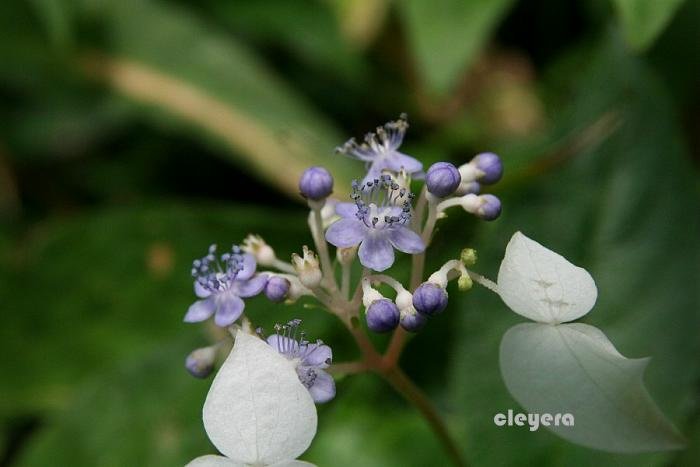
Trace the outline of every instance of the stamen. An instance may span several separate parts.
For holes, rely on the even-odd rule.
[[[357,180],[353,181],[351,198],[355,201],[357,208],[356,217],[362,221],[368,228],[381,228],[398,223],[404,224],[410,221],[411,215],[411,201],[414,195],[393,180],[391,176],[384,174],[378,179],[371,180],[362,185]],[[401,207],[400,215],[391,215],[391,209]]]
[[[376,128],[375,132],[371,132],[366,134],[362,143],[358,144],[355,138],[351,138],[342,146],[336,148],[336,153],[343,154],[367,162],[371,161],[377,157],[396,150],[401,144],[408,126],[407,115],[403,112],[397,120],[388,122],[380,127]]]

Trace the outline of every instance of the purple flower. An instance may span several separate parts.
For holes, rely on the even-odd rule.
[[[242,299],[258,295],[264,288],[267,281],[267,275],[255,275],[256,263],[253,256],[242,252],[238,246],[233,246],[231,251],[216,257],[216,245],[211,245],[207,255],[193,262],[192,275],[195,279],[194,286],[195,293],[200,299],[190,306],[184,318],[184,322],[198,322],[203,321],[214,315],[216,326],[226,327],[234,323],[241,315],[245,305]]]
[[[305,339],[304,332],[299,332],[299,340],[297,336],[301,320],[295,319],[284,325],[275,325],[276,334],[267,337],[267,343],[295,364],[297,374],[301,382],[308,390],[315,403],[326,403],[335,397],[336,391],[334,380],[324,369],[328,368],[332,361],[332,349],[319,340],[315,343],[311,343]]]
[[[368,171],[362,183],[366,183],[381,176],[383,169],[398,173],[403,170],[408,174],[420,174],[422,170],[422,163],[415,159],[398,151],[404,137],[408,124],[406,114],[401,114],[398,120],[389,122],[377,128],[375,132],[366,134],[363,143],[358,144],[353,137],[341,147],[336,148],[336,152],[350,156],[365,162],[368,166]]]
[[[425,245],[421,237],[407,226],[411,216],[411,203],[412,196],[405,188],[401,188],[387,175],[383,175],[379,178],[360,186],[357,182],[353,182],[353,193],[352,197],[355,201],[354,216],[349,218],[346,206],[342,209],[341,219],[330,226],[326,233],[327,241],[337,247],[346,248],[360,245],[358,255],[362,265],[376,271],[384,271],[394,263],[394,249],[410,254],[416,254],[424,251]],[[342,203],[338,203],[337,210]]]

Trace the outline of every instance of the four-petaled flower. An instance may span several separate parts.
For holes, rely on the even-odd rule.
[[[308,390],[315,403],[323,403],[332,400],[336,393],[334,380],[324,369],[328,368],[332,361],[332,349],[319,340],[314,343],[307,342],[303,331],[299,333],[299,337],[297,341],[297,333],[301,320],[295,319],[284,325],[275,325],[276,333],[267,338],[267,343],[280,353],[293,362],[300,381]]]
[[[361,185],[353,181],[353,191],[354,207],[348,203],[339,203],[335,209],[342,218],[330,226],[326,233],[326,240],[337,247],[344,248],[360,245],[358,253],[361,264],[376,271],[384,271],[394,263],[394,248],[405,253],[416,254],[424,251],[425,245],[421,237],[407,226],[411,217],[411,200],[413,196],[394,182],[389,175],[383,175],[378,178]]]
[[[408,124],[406,114],[401,114],[398,120],[389,122],[377,128],[375,132],[366,134],[363,143],[358,144],[353,137],[342,146],[335,149],[337,152],[364,161],[367,165],[367,174],[362,183],[366,183],[382,176],[382,171],[387,170],[398,173],[403,170],[408,174],[421,174],[423,166],[421,162],[416,159],[398,151],[398,149],[402,143]]]
[[[267,275],[255,274],[256,262],[253,256],[247,253],[242,253],[238,246],[233,246],[231,251],[216,257],[216,245],[211,245],[207,255],[193,262],[192,275],[195,279],[194,286],[195,293],[200,299],[190,306],[184,318],[184,322],[198,322],[203,321],[214,315],[216,326],[227,327],[234,323],[241,315],[245,305],[242,299],[258,295],[264,288],[267,281]]]

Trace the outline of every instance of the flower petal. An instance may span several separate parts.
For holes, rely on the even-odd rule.
[[[334,380],[329,374],[322,370],[316,370],[316,378],[312,386],[308,389],[311,396],[315,403],[324,403],[329,401],[335,397],[336,393],[336,389]]]
[[[239,271],[236,277],[237,280],[244,280],[248,279],[252,277],[256,271],[257,264],[254,256],[248,253],[246,253],[242,255],[243,257],[243,270]]]
[[[399,172],[403,169],[408,174],[421,171],[423,166],[421,162],[412,157],[396,151],[393,152],[385,157],[385,167],[395,172]]]
[[[344,218],[351,218],[356,219],[356,214],[358,210],[357,205],[352,202],[338,202],[335,206],[335,213],[340,216]]]
[[[305,461],[293,460],[289,461],[285,461],[278,463],[272,464],[268,467],[316,467],[316,465]]]
[[[234,293],[239,296],[245,298],[251,297],[259,294],[265,287],[268,280],[268,276],[264,274],[259,274],[248,280],[238,280],[234,281],[233,288]]]
[[[184,318],[184,322],[190,322],[190,323],[203,321],[209,318],[216,311],[216,305],[215,296],[211,296],[208,298],[196,301],[190,306]]]
[[[300,381],[292,364],[258,337],[238,331],[233,349],[214,379],[206,399],[203,410],[203,422],[209,438],[219,451],[234,461],[246,464],[265,465],[288,461],[296,458],[308,448],[316,432],[317,424],[316,408],[307,390]]]
[[[385,270],[392,266],[394,259],[394,250],[389,240],[385,238],[385,235],[375,233],[367,236],[361,244],[358,253],[359,258],[362,265],[375,271],[380,272]]]
[[[393,246],[400,251],[410,254],[415,254],[423,252],[425,249],[425,245],[421,237],[417,233],[405,226],[397,226],[389,229],[389,238]]]
[[[245,305],[242,299],[233,293],[227,293],[220,296],[217,301],[218,308],[215,315],[215,324],[220,327],[227,327],[234,323],[240,316],[243,311]]]
[[[319,368],[327,368],[332,361],[332,350],[328,345],[322,344],[321,345],[315,343],[311,344],[308,344],[301,357],[302,359],[302,364]]]
[[[330,226],[325,235],[327,241],[337,247],[345,248],[355,246],[363,240],[367,234],[367,227],[358,219],[342,218]]]
[[[267,337],[267,343],[277,351],[281,354],[289,355],[291,357],[296,353],[299,347],[299,343],[295,340],[288,337],[277,335],[279,334],[274,334]]]
[[[197,297],[202,298],[206,298],[210,296],[211,292],[203,286],[197,281],[194,281],[194,290]]]
[[[204,455],[206,456],[201,456],[189,462],[185,467],[245,467],[245,464],[239,463],[232,460],[228,458],[222,456],[212,455]]]

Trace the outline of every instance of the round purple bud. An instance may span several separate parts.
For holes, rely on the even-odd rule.
[[[413,294],[413,306],[418,312],[428,316],[439,314],[445,309],[448,303],[448,295],[445,289],[434,283],[430,282],[425,282],[419,286]]]
[[[314,166],[305,170],[300,179],[299,184],[299,189],[303,197],[309,199],[316,201],[324,199],[330,195],[333,189],[333,178],[326,168],[318,166]]]
[[[501,203],[499,199],[495,196],[491,194],[485,194],[480,196],[482,201],[482,205],[477,209],[476,215],[481,219],[489,221],[494,220],[500,216],[501,210]]]
[[[420,330],[425,324],[427,320],[426,316],[422,314],[417,312],[413,307],[408,310],[402,310],[400,318],[400,326],[405,330],[409,332],[416,332]]]
[[[452,194],[459,186],[461,182],[461,176],[459,171],[453,164],[446,162],[439,162],[430,166],[426,174],[425,178],[427,190],[432,194],[438,197],[443,198]]]
[[[190,374],[198,378],[205,378],[211,374],[214,368],[216,356],[216,351],[214,347],[207,347],[203,348],[200,348],[193,351],[187,356],[185,363],[185,367]]]
[[[395,303],[388,299],[378,299],[371,303],[366,312],[366,317],[368,328],[373,331],[381,333],[390,331],[394,329],[398,326],[400,319],[400,313]]]
[[[503,174],[503,166],[500,157],[493,153],[488,152],[479,154],[472,159],[471,163],[484,174],[478,180],[483,184],[493,184],[500,180]]]
[[[270,301],[277,303],[284,301],[287,298],[290,287],[290,282],[286,278],[278,276],[272,276],[268,281],[265,288],[265,294]]]

